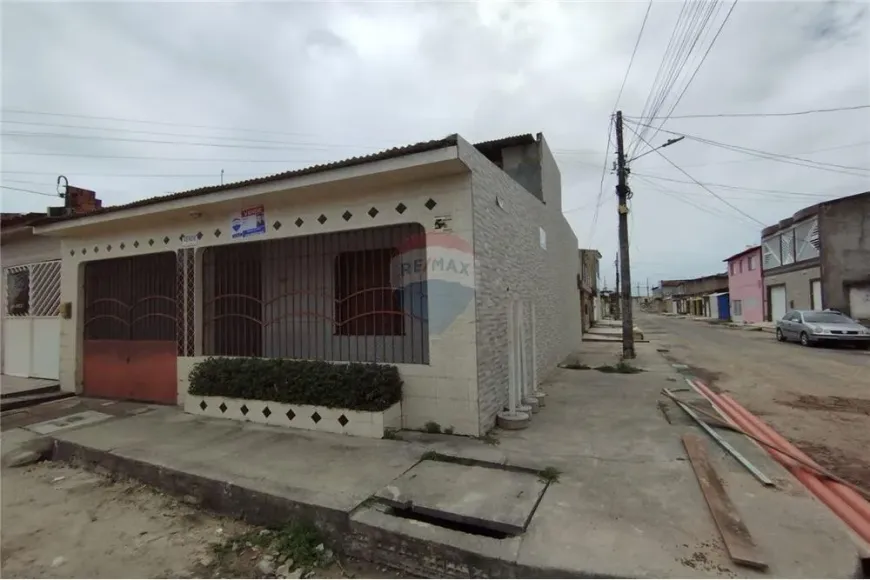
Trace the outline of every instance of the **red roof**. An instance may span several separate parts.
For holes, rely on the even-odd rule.
[[[734,259],[755,251],[759,251],[762,247],[760,245],[756,245],[745,249],[744,250],[729,257],[722,261],[729,262]]]

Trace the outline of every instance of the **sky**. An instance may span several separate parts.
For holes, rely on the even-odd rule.
[[[819,201],[870,190],[870,108],[787,116],[678,118],[691,115],[772,114],[870,105],[870,4],[863,2],[760,2],[727,0],[687,6],[681,1],[525,2],[2,2],[2,111],[0,115],[0,180],[3,212],[46,211],[61,173],[74,185],[95,190],[106,206],[221,182],[264,175],[458,133],[472,142],[543,131],[563,173],[563,208],[581,246],[602,252],[602,282],[613,287],[617,234],[612,115],[617,106],[626,115],[625,141],[631,160],[631,273],[642,294],[661,279],[693,277],[724,271],[723,259],[759,241],[761,229]],[[689,137],[655,153],[637,139],[637,132],[655,147],[680,134]],[[733,148],[793,156],[776,161]]]

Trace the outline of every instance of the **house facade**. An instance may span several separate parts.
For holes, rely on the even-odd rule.
[[[596,302],[598,298],[598,284],[599,266],[601,255],[598,250],[586,249],[579,250],[580,267],[581,271],[579,281],[581,297],[582,328],[584,332],[588,331],[592,324],[597,320],[599,315],[596,311]]]
[[[761,246],[752,246],[724,260],[728,265],[728,288],[730,303],[730,316],[732,321],[746,323],[756,323],[764,320],[764,290],[762,277],[761,256]]]
[[[86,395],[184,405],[191,368],[212,356],[295,358],[396,364],[403,380],[402,427],[419,430],[431,421],[471,436],[486,433],[508,401],[508,383],[518,375],[526,383],[540,380],[576,347],[581,337],[576,238],[561,212],[561,175],[544,137],[524,135],[473,145],[456,135],[358,158],[240,182],[147,199],[37,226],[36,233],[61,243],[61,301],[69,306],[69,317],[61,320],[60,363],[61,388]]]
[[[0,260],[3,272],[2,352],[0,356],[0,368],[3,374],[18,377],[58,380],[60,375],[60,329],[61,242],[57,239],[37,236],[33,233],[33,224],[49,219],[46,213],[29,213],[25,214],[3,214],[0,224]],[[100,207],[100,202],[93,191],[67,185],[64,195],[66,203],[61,213],[83,214]]]

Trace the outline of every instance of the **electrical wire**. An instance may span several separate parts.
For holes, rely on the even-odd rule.
[[[796,116],[820,113],[825,113],[858,110],[870,108],[870,104],[865,105],[861,105],[822,109],[816,109],[800,111],[773,113],[740,113],[700,114],[673,116],[667,116],[647,118],[647,120],[662,119],[690,119],[713,118],[748,118],[771,117],[783,117]],[[627,119],[640,119],[640,117],[623,116]]]
[[[618,108],[618,104],[622,94],[631,70],[639,45],[641,41],[646,24],[649,16],[653,1],[649,0],[645,14],[633,49],[627,69],[613,107],[613,113]]]
[[[736,218],[747,224],[752,224],[752,227],[756,227],[755,222],[750,222],[742,216],[734,216],[708,206],[700,204],[687,195],[680,192],[670,191],[640,176],[632,175],[649,186],[665,195],[683,203],[693,207],[711,216],[719,218]]]
[[[596,205],[592,221],[589,232],[587,245],[591,243],[597,223],[600,208],[602,205],[602,200],[604,189],[604,181],[607,173],[607,169],[609,158],[609,154],[611,142],[611,133],[614,123],[614,117],[612,114],[609,122],[607,133],[607,142],[605,150],[605,156],[601,174],[599,189],[598,195],[596,199]]]
[[[0,188],[14,191],[34,194],[56,198],[61,196],[57,194],[51,194],[28,189],[0,185]]]
[[[796,192],[784,190],[753,188],[723,184],[708,182],[703,182],[704,185],[711,187],[717,187],[735,190],[743,190],[753,192],[766,193],[785,194],[798,197],[806,197],[811,198],[828,196],[827,194],[819,193]],[[686,184],[694,184],[694,182],[670,178],[661,176],[642,173],[634,173],[630,174],[634,177],[644,177],[648,179],[653,179]]]
[[[660,149],[655,149],[653,150],[671,165],[703,189],[742,215],[750,219],[764,227],[764,223],[745,212],[736,206],[732,204],[715,192],[704,185],[693,177],[687,172],[672,161],[662,153]],[[644,142],[647,146],[652,147],[649,143],[640,136],[632,127],[628,126],[629,129],[637,135],[640,140]]]

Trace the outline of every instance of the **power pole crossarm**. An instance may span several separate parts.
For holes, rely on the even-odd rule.
[[[617,170],[618,182],[616,188],[618,199],[619,229],[619,246],[622,313],[622,333],[623,359],[635,359],[632,304],[631,295],[630,262],[628,228],[628,199],[630,194],[627,179],[628,169],[626,165],[623,136],[623,119],[621,111],[617,111],[615,124],[617,148]]]

